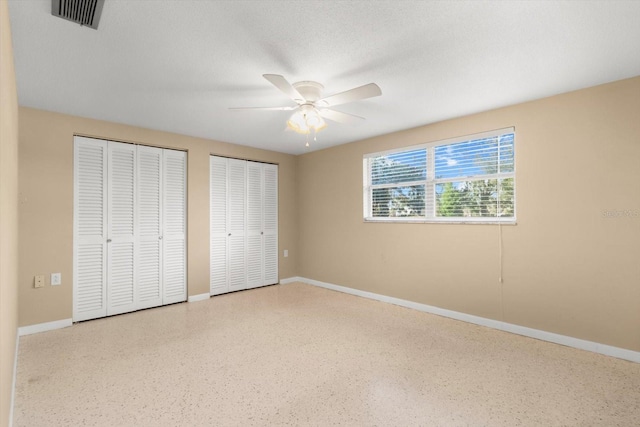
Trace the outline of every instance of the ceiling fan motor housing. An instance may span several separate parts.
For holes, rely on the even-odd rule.
[[[305,101],[309,103],[314,103],[321,99],[321,93],[324,88],[322,84],[312,81],[301,81],[292,84],[293,87],[303,96]]]

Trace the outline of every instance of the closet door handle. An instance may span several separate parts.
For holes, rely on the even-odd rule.
[[[159,236],[159,240],[162,240],[163,238],[163,236]]]
[[[229,233],[228,236],[231,236],[231,233]]]
[[[107,239],[106,241],[107,243],[111,243],[112,241],[112,239]]]

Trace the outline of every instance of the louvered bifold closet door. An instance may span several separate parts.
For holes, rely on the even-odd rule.
[[[263,164],[254,162],[248,161],[246,174],[247,178],[247,199],[246,244],[247,280],[246,288],[254,288],[264,285],[263,264],[264,266],[263,254]]]
[[[106,285],[107,239],[107,143],[82,137],[74,137],[74,255],[73,278],[73,321],[80,321],[105,316],[107,312]]]
[[[186,157],[186,152],[171,150],[163,150],[163,187],[164,191],[163,206],[163,231],[162,235],[163,255],[163,305],[187,300],[186,287]]]
[[[138,145],[137,162],[137,179],[138,221],[137,225],[138,243],[137,262],[138,266],[137,293],[138,309],[160,306],[163,302],[162,295],[162,208],[163,201],[162,172],[163,149]]]
[[[276,284],[279,281],[278,270],[278,166],[271,164],[264,164],[264,217],[263,221],[264,241],[264,285]]]
[[[228,159],[228,200],[227,225],[228,273],[229,291],[241,290],[246,288],[245,226],[246,220],[246,161],[232,159]]]
[[[210,160],[210,294],[213,295],[229,292],[227,273],[228,265],[227,258],[227,159],[211,155]]]
[[[135,185],[136,145],[108,142],[108,168],[109,172],[108,187],[108,193],[107,286],[107,314],[112,315],[136,310],[135,299],[135,288],[136,278],[135,257],[136,247],[135,240],[136,196]]]

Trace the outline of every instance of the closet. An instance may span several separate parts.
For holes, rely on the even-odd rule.
[[[115,142],[76,136],[74,140],[74,245],[73,320],[78,321],[107,316],[186,300],[186,152]]]
[[[210,161],[210,294],[214,295],[278,283],[278,165],[215,156],[211,156]]]

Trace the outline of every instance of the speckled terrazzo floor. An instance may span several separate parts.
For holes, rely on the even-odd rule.
[[[206,301],[186,303],[77,324],[72,327],[20,338],[14,417],[14,426],[248,426],[252,425],[445,426],[640,426],[640,365],[460,322],[400,307],[301,284],[287,284],[219,296]]]

